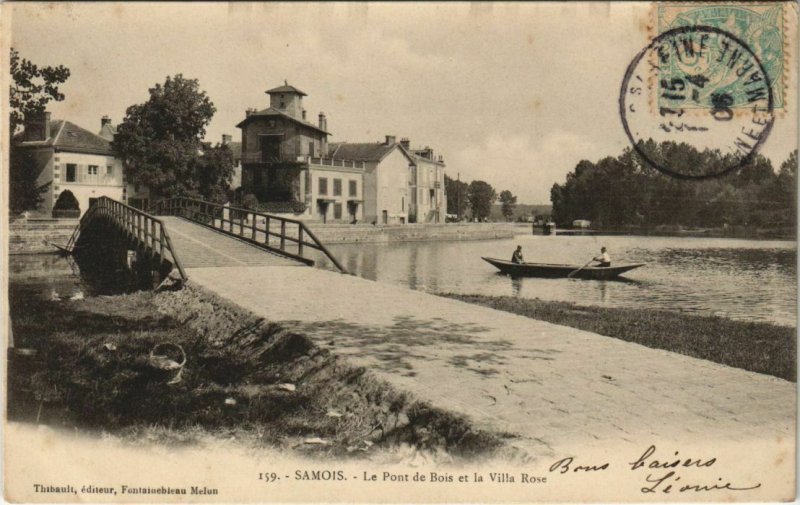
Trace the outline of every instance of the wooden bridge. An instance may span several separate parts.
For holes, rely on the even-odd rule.
[[[345,272],[343,267],[302,221],[240,208],[234,208],[204,201],[186,198],[174,198],[160,201],[147,212],[129,206],[107,197],[102,197],[85,213],[68,244],[66,250],[73,253],[76,249],[97,247],[97,241],[104,241],[108,231],[113,231],[125,241],[125,247],[135,251],[151,263],[153,271],[168,272],[174,269],[183,280],[188,279],[193,268],[241,266],[310,266],[316,264],[315,256],[324,255],[341,271]],[[92,240],[81,240],[88,235],[94,236]],[[98,225],[102,231],[97,233]]]

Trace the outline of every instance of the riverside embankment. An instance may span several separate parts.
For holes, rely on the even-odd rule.
[[[8,228],[9,254],[27,254],[50,253],[57,251],[53,244],[65,246],[69,240],[79,221],[78,219],[20,219],[10,223]]]
[[[511,223],[456,223],[432,224],[378,225],[360,224],[356,225],[308,223],[311,229],[321,242],[326,244],[349,243],[377,243],[423,241],[480,240],[511,238],[520,231]],[[530,233],[530,225],[526,228]]]
[[[25,282],[12,286],[11,311],[16,347],[36,350],[36,354],[10,352],[9,419],[89,432],[100,430],[128,440],[146,440],[170,445],[202,442],[209,438],[238,438],[243,445],[322,456],[354,457],[387,455],[401,445],[425,452],[444,451],[451,456],[492,453],[503,445],[497,434],[473,430],[465,418],[421,401],[377,378],[364,367],[355,366],[291,327],[267,321],[201,288],[188,286],[179,291],[158,293],[142,292],[112,296],[76,296],[64,286],[43,299],[41,283]],[[180,373],[152,367],[148,357],[158,344],[179,345],[186,351],[186,363]]]
[[[793,438],[796,385],[791,382],[579,330],[419,292],[317,269],[269,267],[194,268],[188,273],[193,282],[265,318],[291,327],[355,365],[371,370],[375,376],[425,402],[465,416],[477,429],[510,434],[508,445],[531,458],[552,457],[568,449],[598,444],[619,448],[641,445],[641,440],[704,445],[713,440],[757,440],[765,454],[786,451],[785,441]],[[266,285],[281,296],[260,296],[258,287]]]

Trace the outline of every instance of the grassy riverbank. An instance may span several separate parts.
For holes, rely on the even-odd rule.
[[[795,329],[761,322],[743,322],[717,317],[692,315],[645,309],[605,308],[531,299],[497,296],[448,294],[444,296],[532,318],[596,333],[658,349],[662,349],[750,371],[776,376],[793,382],[797,381]]]
[[[503,443],[497,435],[473,430],[464,419],[418,401],[372,377],[365,368],[355,368],[315,344],[305,336],[261,319],[198,288],[185,288],[180,291],[155,294],[148,292],[70,300],[44,300],[22,289],[11,293],[11,311],[16,348],[36,349],[35,357],[11,352],[8,419],[112,434],[125,440],[188,445],[211,438],[240,440],[248,449],[261,447],[333,457],[390,457],[397,449],[465,457],[492,453]],[[188,357],[179,382],[170,384],[177,372],[155,369],[149,356],[155,345],[167,342],[179,344]]]

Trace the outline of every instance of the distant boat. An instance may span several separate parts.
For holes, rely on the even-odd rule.
[[[575,272],[572,278],[602,280],[608,280],[613,279],[626,272],[645,265],[646,264],[632,264],[607,267],[588,266],[583,268],[579,265],[552,264],[540,263],[514,263],[509,261],[485,257],[481,259],[491,264],[504,273],[512,276],[525,277],[564,278]]]

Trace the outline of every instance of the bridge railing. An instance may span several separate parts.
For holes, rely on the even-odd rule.
[[[137,240],[143,245],[151,249],[159,258],[161,262],[169,258],[174,266],[178,269],[182,279],[186,280],[187,276],[175,250],[166,227],[162,220],[141,210],[132,207],[104,196],[98,199],[86,213],[79,224],[79,228],[84,225],[84,221],[90,219],[94,216],[104,216],[109,218],[131,237]]]
[[[313,260],[304,255],[305,248],[317,250],[326,256],[341,272],[346,273],[346,269],[339,262],[302,221],[243,208],[231,207],[207,201],[183,197],[176,197],[159,201],[150,209],[159,214],[179,216],[235,236],[277,253],[297,260],[310,265],[314,264]]]

